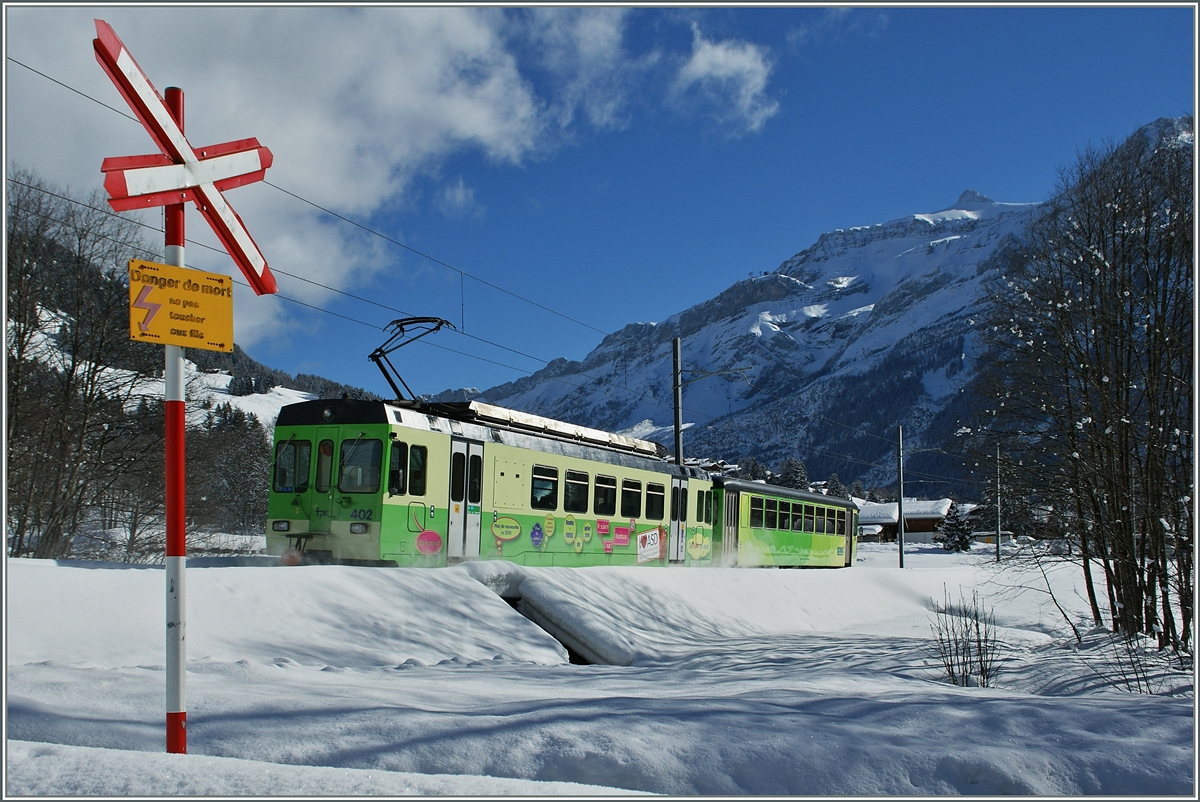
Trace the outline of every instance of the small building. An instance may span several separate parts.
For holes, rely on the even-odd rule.
[[[926,500],[904,498],[905,543],[933,543],[933,538],[953,503],[951,499]],[[877,503],[856,500],[859,510],[859,542],[896,542],[898,525],[898,503]]]
[[[996,541],[996,533],[994,529],[991,531],[976,531],[972,533],[972,539],[978,543],[995,545]],[[1006,530],[1001,530],[1000,535],[1000,542],[1003,544],[1013,542],[1013,532]]]
[[[880,542],[882,530],[882,526],[874,524],[864,525],[860,524],[858,528],[858,538],[859,542]]]

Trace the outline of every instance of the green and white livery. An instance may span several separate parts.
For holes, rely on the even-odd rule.
[[[453,404],[393,403],[342,399],[303,402],[282,408],[277,422],[267,527],[267,550],[285,561],[439,567],[465,560],[496,559],[537,566],[646,565],[844,566],[852,564],[856,509],[850,502],[751,482],[732,481],[670,462],[657,444],[474,402]]]

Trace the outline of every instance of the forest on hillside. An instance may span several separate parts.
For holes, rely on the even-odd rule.
[[[145,240],[146,229],[130,218],[110,212],[102,192],[76,198],[27,171],[16,171],[7,179],[6,476],[6,548],[9,556],[98,559],[138,562],[161,561],[164,541],[164,410],[162,394],[163,349],[129,339],[128,260],[160,258]],[[246,542],[242,535],[260,534],[264,528],[271,444],[263,422],[227,403],[214,406],[189,387],[189,419],[201,421],[186,432],[187,527],[190,553],[237,550]],[[258,363],[236,346],[232,353],[189,350],[186,356],[202,370],[224,370],[230,374],[230,393],[237,396],[284,385],[323,397],[367,397],[365,391],[312,375],[291,376]]]

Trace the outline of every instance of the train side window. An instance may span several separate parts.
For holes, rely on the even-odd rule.
[[[671,493],[671,521],[677,521],[680,519],[679,512],[679,486],[673,486]]]
[[[274,485],[274,491],[283,493],[303,492],[307,490],[311,453],[311,442],[290,440],[278,444],[276,450]]]
[[[826,531],[826,510],[823,508],[816,509],[815,524],[815,532],[818,534],[824,534]]]
[[[777,528],[778,520],[778,501],[775,499],[766,499],[765,508],[765,528],[769,529],[773,529]]]
[[[652,520],[662,520],[664,516],[665,506],[665,486],[660,484],[648,483],[646,491],[646,507],[645,518]]]
[[[468,480],[468,492],[467,499],[469,504],[477,504],[481,503],[483,462],[481,454],[472,454],[469,459]]]
[[[704,491],[697,489],[696,494],[695,519],[697,523],[703,523],[704,519]]]
[[[319,442],[316,470],[315,488],[317,492],[324,493],[329,490],[332,472],[333,440],[323,440]]]
[[[847,532],[846,525],[846,510],[839,510],[837,513],[837,534],[844,536]]]
[[[792,513],[792,531],[799,532],[803,530],[803,513],[804,505],[798,502],[793,504]]]
[[[621,494],[621,518],[641,518],[642,496],[642,490],[641,481],[626,479],[622,481]]]
[[[815,531],[814,514],[814,507],[810,504],[806,504],[804,507],[804,531],[811,533]]]
[[[613,516],[616,511],[616,478],[609,476],[597,475],[595,482],[594,514],[601,516]]]
[[[711,524],[713,520],[713,494],[711,490],[704,492],[705,503],[703,523]]]
[[[791,502],[780,501],[779,506],[779,517],[778,528],[781,530],[791,530]]]
[[[392,441],[390,447],[388,477],[388,495],[401,495],[405,493],[406,487],[406,471],[408,460],[408,445],[401,441]]]
[[[536,509],[556,510],[558,506],[558,472],[556,468],[534,465],[533,469],[531,489],[531,506]]]
[[[764,501],[762,497],[752,496],[750,500],[750,526],[753,528],[762,528],[764,520]]]
[[[409,457],[409,481],[408,494],[415,496],[424,496],[426,492],[427,446],[414,445],[410,448]]]
[[[589,480],[589,474],[582,472],[567,470],[565,474],[564,501],[564,511],[570,512],[586,513],[588,508]]]
[[[451,489],[450,497],[452,502],[462,502],[465,496],[466,474],[466,454],[462,452],[454,452],[451,456]]]
[[[382,459],[382,444],[380,440],[363,440],[359,438],[353,441],[343,441],[338,484],[339,491],[345,493],[375,493],[379,491]]]

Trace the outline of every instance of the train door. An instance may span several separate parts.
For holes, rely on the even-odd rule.
[[[723,523],[724,529],[722,539],[723,549],[722,553],[724,565],[731,566],[737,564],[737,558],[739,523],[740,497],[739,493],[726,490],[724,494],[723,505],[724,518]]]
[[[669,544],[669,562],[683,562],[685,558],[686,539],[687,499],[687,478],[673,477],[671,491]]]
[[[845,518],[839,521],[845,535],[844,567],[850,567],[853,563],[853,554],[854,538],[856,530],[856,514],[852,511],[839,513],[839,519]]]
[[[326,533],[330,531],[330,523],[335,513],[334,495],[337,485],[337,472],[334,465],[335,446],[339,429],[335,427],[317,427],[317,446],[312,491],[313,510],[310,522],[310,532],[319,533]]]
[[[449,516],[447,557],[457,559],[478,557],[480,553],[481,511],[483,466],[483,443],[452,438],[451,443]]]

